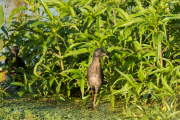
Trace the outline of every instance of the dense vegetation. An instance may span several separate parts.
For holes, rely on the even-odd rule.
[[[144,119],[165,119],[176,118],[180,111],[178,111],[180,90],[178,85],[180,80],[180,23],[180,5],[179,0],[125,0],[70,0],[66,2],[59,0],[25,0],[28,7],[22,6],[15,8],[9,17],[4,23],[2,27],[3,32],[0,37],[1,41],[0,47],[10,50],[13,45],[20,46],[20,56],[26,63],[28,69],[26,71],[21,69],[24,75],[24,83],[16,82],[12,82],[13,85],[20,85],[25,88],[18,93],[20,98],[24,93],[29,92],[33,97],[44,96],[51,94],[62,100],[75,96],[81,96],[84,102],[89,96],[89,89],[86,78],[86,72],[89,65],[92,61],[92,56],[94,49],[100,47],[104,49],[106,53],[110,58],[102,58],[101,61],[105,76],[105,81],[109,82],[102,87],[98,98],[98,102],[103,99],[110,99],[113,108],[115,101],[125,101],[124,111],[122,115],[127,118],[136,118],[140,117]],[[0,92],[2,100],[2,94],[9,94],[3,89],[7,89],[2,86]],[[4,59],[9,53],[3,53],[0,60]],[[4,20],[0,20],[0,28],[3,21]],[[9,78],[13,81],[11,76],[8,74]],[[6,66],[3,71],[7,70]],[[2,18],[3,13],[0,13]],[[1,63],[1,66],[5,65]]]

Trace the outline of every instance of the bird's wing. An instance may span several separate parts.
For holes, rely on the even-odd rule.
[[[90,77],[91,65],[91,63],[87,70],[87,81]]]
[[[25,68],[25,64],[23,60],[19,57],[16,57],[17,65],[18,63],[17,67],[21,67]]]

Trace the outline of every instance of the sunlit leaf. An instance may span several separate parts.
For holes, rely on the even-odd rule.
[[[96,12],[95,15],[96,16],[101,14],[107,10],[107,7],[105,7],[101,9]]]
[[[133,80],[127,75],[118,70],[117,69],[116,67],[115,70],[125,78],[126,78],[126,79],[133,87],[137,88],[137,87]]]
[[[124,20],[125,21],[130,21],[130,17],[127,12],[124,11],[124,10],[120,8],[116,8],[116,9],[119,13],[120,15]]]
[[[140,66],[139,73],[139,79],[142,83],[144,79],[144,74],[143,76],[144,72],[142,68],[142,61]]]
[[[0,83],[2,83],[6,78],[6,73],[9,71],[0,71]]]
[[[70,12],[71,16],[71,17],[74,23],[76,23],[76,19],[75,21],[76,15],[74,9],[70,6],[69,7]]]
[[[84,98],[84,91],[85,81],[82,77],[82,79],[80,79],[80,86],[82,98]]]
[[[50,11],[48,7],[44,1],[42,0],[40,0],[41,3],[46,12],[46,13],[52,21],[53,18],[52,13]]]
[[[173,95],[175,95],[173,90],[167,83],[167,81],[166,81],[164,76],[162,74],[161,76],[162,84],[163,84],[167,91],[168,91]]]
[[[56,57],[61,58],[68,57],[69,56],[82,54],[87,53],[90,51],[87,49],[83,48],[81,49],[71,51],[66,54],[62,56],[56,55]]]
[[[178,14],[176,15],[168,16],[163,19],[162,21],[164,22],[168,22],[170,20],[176,19],[180,19],[180,15]]]
[[[3,60],[6,59],[6,56],[5,55],[0,56],[0,62]],[[0,50],[0,53],[3,52]],[[2,49],[0,48],[0,49]],[[1,43],[1,42],[0,42]],[[1,46],[1,45],[0,46]]]
[[[13,82],[12,85],[21,86],[25,87],[23,86],[25,85],[21,82]]]
[[[19,6],[21,7],[17,7],[12,10],[10,14],[8,19],[8,23],[10,23],[14,15],[21,11],[29,9],[25,6]]]
[[[117,27],[126,27],[131,25],[135,23],[145,22],[144,21],[146,20],[143,18],[135,18],[129,21],[123,21],[119,23],[117,23],[114,27],[116,31]]]
[[[0,15],[1,19],[0,20],[0,28],[1,28],[4,22],[4,13],[2,5],[0,5]]]

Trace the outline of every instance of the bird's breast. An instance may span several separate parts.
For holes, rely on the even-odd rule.
[[[93,88],[96,86],[101,86],[102,84],[102,80],[100,76],[101,75],[96,74],[92,74],[88,79],[88,83],[92,89]]]

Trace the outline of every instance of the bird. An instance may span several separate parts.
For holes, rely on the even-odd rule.
[[[18,46],[13,46],[11,52],[11,53],[5,60],[5,65],[7,65],[11,62],[13,61],[13,63],[9,66],[8,67],[8,71],[10,74],[10,75],[14,76],[18,74],[23,74],[19,72],[16,72],[16,70],[20,67],[25,68],[23,69],[27,69],[24,62],[21,58],[17,56],[19,52]],[[18,77],[17,78],[16,76],[15,81],[18,81]],[[19,86],[15,89],[19,89],[21,87]],[[21,82],[23,82],[23,79],[21,79]]]
[[[91,64],[89,66],[87,70],[87,78],[88,84],[90,87],[92,91],[92,96],[93,98],[94,90],[95,88],[95,95],[93,101],[93,105],[92,109],[95,109],[95,106],[97,93],[99,90],[103,82],[104,76],[103,71],[101,67],[100,60],[101,57],[106,56],[108,59],[109,57],[103,52],[105,51],[101,48],[98,48],[94,50],[93,56],[93,60]]]

